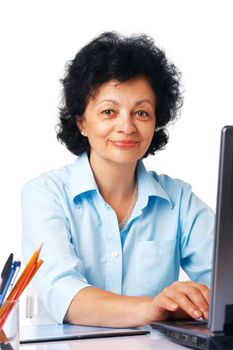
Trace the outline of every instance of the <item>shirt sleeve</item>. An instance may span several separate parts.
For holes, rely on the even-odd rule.
[[[72,300],[79,291],[89,285],[84,275],[83,263],[77,255],[73,246],[69,229],[69,224],[62,203],[62,196],[58,187],[42,177],[28,182],[22,189],[22,240],[23,256],[26,263],[35,249],[43,243],[40,258],[44,261],[33,280],[39,297],[42,301],[49,314],[59,323],[63,323],[65,315]]]
[[[200,199],[193,193],[190,185],[188,185],[183,189],[182,203],[180,213],[180,233],[181,235],[180,240],[181,266],[188,275],[191,280],[205,284],[210,287],[211,277],[214,236],[214,230],[215,216],[212,210]]]

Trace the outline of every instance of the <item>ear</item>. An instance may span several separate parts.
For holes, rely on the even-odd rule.
[[[80,132],[83,136],[87,136],[86,133],[85,126],[84,126],[85,124],[83,118],[84,117],[76,116],[76,124],[77,126],[80,131]]]

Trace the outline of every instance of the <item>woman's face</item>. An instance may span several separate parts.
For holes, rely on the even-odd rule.
[[[77,124],[83,135],[87,137],[90,145],[90,158],[92,162],[103,160],[120,163],[134,163],[143,157],[151,142],[154,132],[156,124],[155,106],[156,102],[156,97],[147,79],[143,77],[137,77],[121,83],[115,80],[111,80],[101,85],[89,100],[83,116],[77,119]]]

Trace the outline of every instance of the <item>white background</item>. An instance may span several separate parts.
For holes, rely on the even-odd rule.
[[[153,37],[158,45],[166,51],[167,55],[182,71],[185,101],[180,118],[177,123],[169,128],[170,141],[166,149],[146,161],[148,168],[185,180],[193,185],[193,190],[211,206],[215,209],[220,128],[224,125],[233,123],[232,101],[233,61],[233,27],[231,1],[183,0],[140,0],[59,1],[41,0],[0,1],[0,144],[1,175],[0,188],[0,238],[0,268],[11,250],[21,258],[20,189],[26,181],[42,172],[74,161],[74,157],[56,141],[55,127],[57,120],[60,91],[59,79],[63,76],[65,63],[75,55],[78,50],[95,36],[104,31],[115,30],[125,34],[144,33]]]

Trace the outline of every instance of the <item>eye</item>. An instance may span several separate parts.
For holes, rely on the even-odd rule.
[[[136,112],[136,115],[143,118],[148,117],[149,117],[149,113],[143,110],[140,110]]]
[[[112,109],[106,109],[102,111],[101,112],[101,116],[102,114],[103,118],[107,119],[111,118],[115,118],[114,117],[116,113],[117,112]]]

